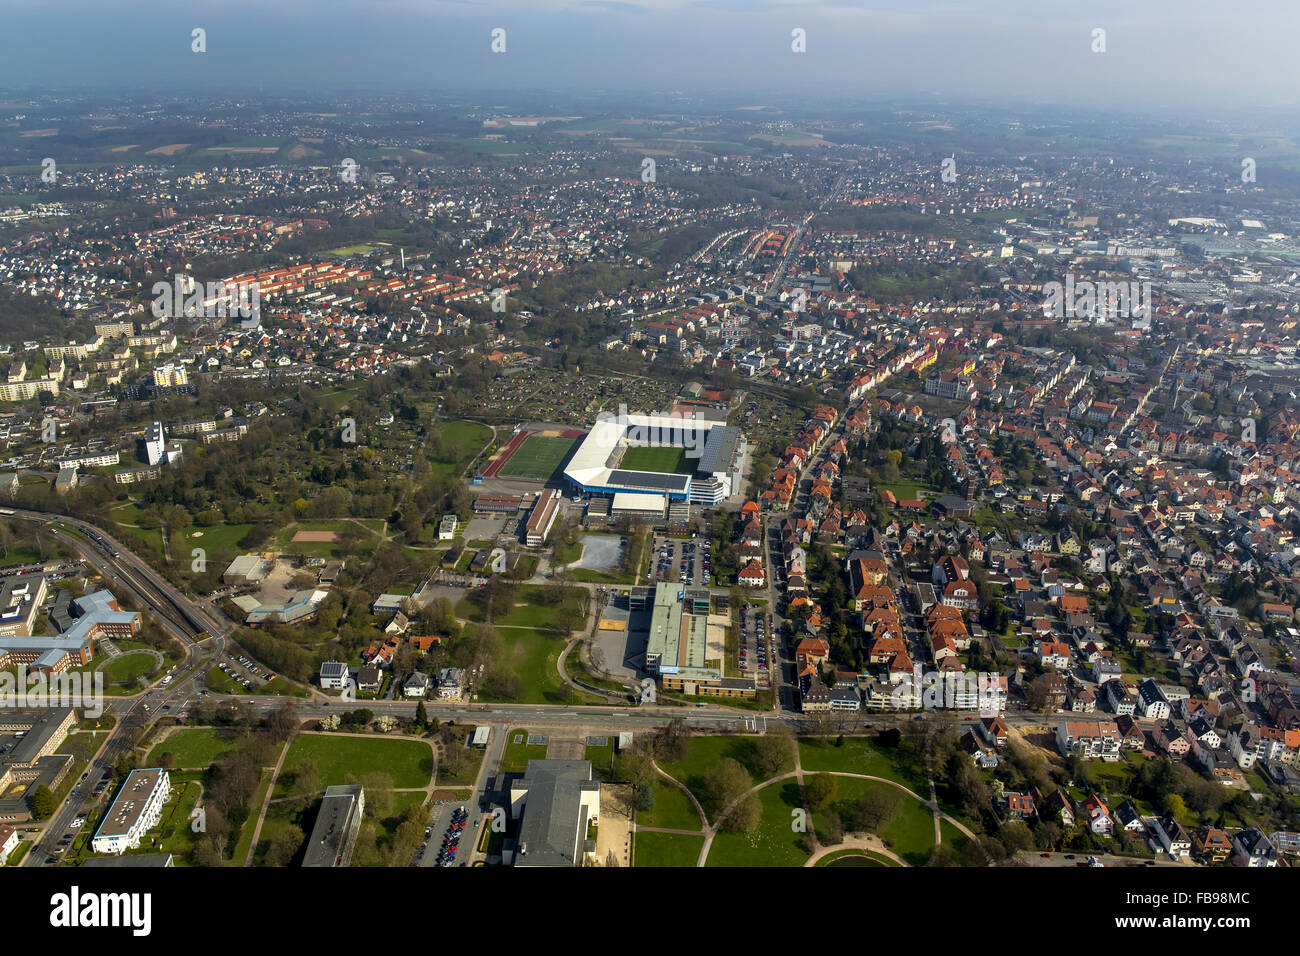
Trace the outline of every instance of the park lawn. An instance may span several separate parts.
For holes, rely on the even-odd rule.
[[[657,827],[666,829],[699,830],[703,825],[699,814],[685,793],[675,785],[658,777],[652,783],[655,801],[654,808],[648,811],[639,811],[636,816],[637,826]]]
[[[493,438],[493,428],[479,423],[460,420],[440,422],[440,446],[438,452],[430,457],[431,471],[442,474],[457,474],[464,470]]]
[[[349,736],[334,734],[303,733],[294,740],[284,762],[283,771],[293,773],[309,759],[315,761],[320,774],[321,787],[344,784],[348,776],[359,778],[367,774],[382,773],[390,776],[394,789],[421,788],[430,784],[435,769],[432,747],[423,740]],[[287,795],[281,782],[277,781],[276,798]]]
[[[587,596],[586,590],[575,588],[568,589],[561,604],[548,605],[540,599],[546,586],[524,586],[518,590],[512,605],[506,613],[492,621],[495,626],[517,627],[540,629],[553,626],[558,612],[562,607],[569,606],[585,607]],[[481,622],[484,616],[481,609],[467,597],[456,603],[455,612],[460,619]],[[578,630],[585,627],[587,619],[585,613],[577,623]]]
[[[846,777],[836,777],[837,793],[832,805],[843,819],[848,818],[841,805],[856,802],[868,793],[883,788],[892,789],[902,797],[901,811],[879,834],[888,848],[914,866],[924,866],[934,845],[934,817],[928,805],[885,783]],[[814,826],[820,829],[826,827],[824,813],[819,811],[814,814]]]
[[[940,827],[941,837],[943,845],[950,847],[954,850],[959,852],[971,839],[959,830],[949,820],[940,820]]]
[[[801,866],[808,858],[801,845],[804,834],[795,831],[793,827],[793,810],[803,808],[798,784],[793,780],[785,780],[765,787],[757,792],[764,811],[759,824],[751,834],[721,830],[715,837],[706,860],[706,866],[743,866],[754,867],[777,866]]]
[[[494,621],[494,625],[513,626],[537,629],[548,627],[554,623],[557,608],[529,603],[520,603],[510,608],[508,613]]]
[[[570,542],[560,542],[555,545],[553,553],[553,564],[558,565],[565,565],[572,564],[580,560],[584,547],[583,541],[580,537]]]
[[[5,866],[14,867],[20,866],[33,844],[30,840],[21,840],[7,856]]]
[[[175,792],[172,800],[165,805],[158,829],[159,846],[154,852],[172,853],[178,865],[190,865],[189,854],[194,844],[201,835],[193,830],[191,812],[202,796],[202,787],[196,780],[190,780],[172,784]]]
[[[620,467],[624,470],[672,474],[692,474],[699,459],[687,458],[685,448],[670,446],[632,446],[625,451]]]
[[[272,780],[271,768],[264,768],[247,816],[244,821],[228,865],[242,867],[251,847],[257,820]]]
[[[500,772],[524,774],[528,760],[546,758],[547,745],[528,745],[527,740],[530,732],[524,728],[514,728],[507,732],[506,745],[500,764]],[[516,737],[523,737],[519,743],[515,742]]]
[[[851,848],[830,853],[819,859],[815,865],[821,867],[830,866],[834,864],[838,867],[856,866],[873,867],[901,867],[899,863],[889,858],[865,849],[855,849]],[[861,863],[835,863],[835,861],[857,859]]]
[[[382,828],[390,837],[395,834],[401,822],[402,815],[408,807],[413,805],[422,806],[428,796],[423,791],[393,792],[391,810],[385,817],[377,821]]]
[[[227,753],[240,748],[242,741],[239,737],[223,736],[223,732],[215,728],[194,728],[175,731],[152,749],[149,755],[149,766],[161,766],[161,755],[169,752],[173,755],[175,767],[187,769],[206,769]]]
[[[192,526],[185,533],[185,541],[190,549],[202,548],[204,552],[204,560],[209,563],[226,565],[244,551],[239,544],[252,528],[252,524],[222,524],[208,527]],[[189,565],[195,556],[188,554],[183,564]]]
[[[294,521],[285,526],[274,538],[269,548],[279,552],[298,553],[328,559],[351,558],[366,558],[375,550],[384,522],[380,519],[359,519],[337,518]],[[346,527],[366,532],[347,551],[343,550],[340,542],[292,541],[297,531],[343,531]]]
[[[542,435],[529,435],[522,444],[501,467],[499,475],[507,478],[514,477],[546,480],[555,476],[571,456],[578,444],[578,440]]]
[[[633,859],[635,867],[658,868],[687,868],[696,866],[704,839],[703,835],[693,836],[638,831],[635,835]]]
[[[561,680],[558,668],[558,658],[566,643],[562,637],[530,628],[499,626],[498,631],[505,646],[507,670],[520,677],[519,695],[508,698],[497,698],[481,690],[476,694],[479,702],[511,701],[519,703],[548,704],[580,703],[585,701],[604,703],[602,699],[573,690]]]
[[[6,550],[4,556],[0,558],[0,567],[6,567],[42,562],[42,558],[32,546],[22,542],[14,542]]]
[[[134,683],[138,677],[149,675],[155,669],[156,661],[152,655],[142,652],[128,652],[109,660],[102,668],[106,684],[123,684]]]
[[[317,393],[316,399],[320,405],[336,410],[345,405],[358,395],[362,387],[362,383],[344,385]]]
[[[736,759],[749,772],[755,783],[761,783],[767,777],[756,768],[757,737],[748,736],[721,736],[717,737],[696,737],[691,740],[689,753],[685,760],[677,763],[666,763],[659,765],[667,772],[690,788],[703,805],[707,802],[702,799],[705,778],[712,767],[719,761],[725,758]],[[793,771],[793,752],[778,773]]]
[[[293,806],[299,801],[273,802],[268,805],[254,855],[254,866],[265,866],[265,857],[277,833],[289,826],[297,824],[303,828],[305,834],[309,834],[312,817],[311,807],[305,812],[301,812]],[[231,865],[242,865],[242,861],[237,858]],[[260,811],[260,805],[253,812],[253,817]],[[249,838],[251,842],[251,832]]]
[[[611,769],[614,752],[613,738],[608,738],[608,742],[604,746],[594,745],[586,746],[583,758],[591,762],[594,774],[603,780],[612,779]]]
[[[898,781],[921,796],[929,794],[929,784],[922,768],[912,763],[901,748],[892,750],[879,747],[870,738],[856,737],[845,737],[841,747],[835,747],[833,740],[821,738],[799,740],[801,767],[806,772],[834,771],[864,774]]]
[[[465,748],[461,743],[452,745],[461,748],[462,758],[462,766],[459,773],[453,776],[444,774],[440,765],[438,771],[436,782],[438,786],[450,787],[473,784],[476,779],[486,751],[472,747]]]

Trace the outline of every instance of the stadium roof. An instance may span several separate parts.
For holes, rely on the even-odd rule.
[[[727,427],[720,423],[669,415],[626,414],[618,417],[599,417],[563,471],[569,480],[587,489],[617,489],[666,493],[681,496],[689,493],[690,475],[667,474],[618,468],[613,456],[620,446],[656,446],[707,448],[713,431]]]
[[[669,491],[689,491],[690,476],[686,475],[617,469],[609,472],[607,484],[625,487],[631,490],[643,490],[660,492]]]
[[[727,470],[739,444],[740,432],[736,427],[720,425],[709,430],[702,454],[697,464],[696,473],[709,474]]]

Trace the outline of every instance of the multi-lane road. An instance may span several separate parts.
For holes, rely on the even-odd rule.
[[[135,696],[106,699],[105,708],[118,722],[91,762],[77,795],[66,800],[46,827],[23,865],[43,866],[77,817],[86,814],[98,800],[90,795],[101,776],[131,747],[139,734],[165,710],[174,713],[194,707],[202,696],[224,697],[205,690],[202,676],[227,649],[234,627],[220,612],[186,596],[103,530],[82,520],[15,508],[12,517],[40,523],[77,552],[117,590],[127,593],[185,648],[185,660],[174,670],[181,676],[167,687],[156,685]],[[759,715],[753,711],[712,704],[705,706],[655,705],[628,706],[440,703],[425,700],[427,711],[440,719],[490,725],[498,741],[512,726],[576,736],[586,732],[649,731],[676,717],[698,731],[739,731],[753,726],[756,717],[782,722],[796,730],[813,729],[813,720],[786,707]],[[310,720],[357,707],[355,702],[338,700],[313,689],[306,699],[267,695],[232,695],[262,716],[291,700],[300,718]],[[835,715],[839,729],[850,732],[897,725],[909,716],[868,713]],[[364,706],[378,716],[413,717],[417,703],[411,700],[365,701]],[[489,766],[490,752],[476,783],[475,799],[481,795],[495,768]],[[1009,713],[1003,717],[1012,724],[1044,723],[1047,717]],[[788,662],[779,650],[772,661],[778,680]]]

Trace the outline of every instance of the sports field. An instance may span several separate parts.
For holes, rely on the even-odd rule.
[[[687,457],[685,448],[666,446],[634,446],[628,448],[624,454],[620,467],[625,470],[673,474],[693,474],[698,459]]]
[[[565,463],[575,448],[576,440],[572,438],[540,435],[529,435],[522,444],[501,466],[497,474],[504,478],[528,478],[540,480],[550,479]]]

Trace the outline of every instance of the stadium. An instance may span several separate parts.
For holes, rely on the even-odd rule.
[[[651,415],[621,413],[618,417],[601,415],[562,471],[568,483],[583,494],[615,495],[614,508],[618,510],[621,499],[630,503],[635,495],[661,497],[665,502],[684,501],[702,505],[717,505],[739,488],[744,450],[743,436],[739,429],[718,421],[669,414]]]

